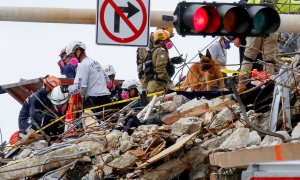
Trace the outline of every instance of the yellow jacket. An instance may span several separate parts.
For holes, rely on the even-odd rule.
[[[275,10],[279,12],[277,13],[284,13],[295,12],[299,11],[300,3],[300,1],[292,0],[287,0],[287,3],[286,0],[278,0],[276,5]],[[248,0],[248,3],[251,4],[260,4],[262,0]],[[293,5],[294,4],[296,5]]]

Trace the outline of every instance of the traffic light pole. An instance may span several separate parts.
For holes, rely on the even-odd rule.
[[[8,7],[2,6],[4,7],[0,7],[0,21],[5,21],[28,22],[51,23],[81,24],[96,24],[96,19],[95,15],[96,13],[94,9],[78,9],[56,8],[45,8],[23,7]],[[300,33],[300,15],[294,14],[280,14],[281,23],[279,28],[276,32],[281,32]],[[169,15],[169,16],[173,15],[173,11],[151,11],[150,26],[153,27],[174,27],[173,22],[167,22],[162,20],[162,15]]]
[[[24,7],[0,7],[0,21],[5,21],[28,22],[51,23],[81,24],[96,24],[96,9],[78,9],[56,8],[46,8]],[[173,15],[173,11],[151,11],[150,25],[153,27],[174,27],[173,23],[171,22],[162,21],[162,15]]]

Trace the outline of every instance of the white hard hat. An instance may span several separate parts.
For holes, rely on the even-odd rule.
[[[113,66],[114,65],[105,65],[104,67],[105,73],[109,76],[113,74],[116,74],[115,70]]]
[[[135,79],[131,79],[129,80],[125,80],[122,85],[122,89],[130,89],[135,88],[139,90],[140,88],[141,90],[141,85],[139,81]]]
[[[68,45],[66,49],[66,54],[69,55],[74,52],[79,48],[81,48],[85,50],[86,50],[86,46],[83,42],[79,41],[74,41]]]
[[[58,86],[56,87],[55,87],[52,91],[50,95],[50,99],[52,103],[52,104],[57,105],[61,105],[67,102],[69,97],[69,93],[62,93],[61,88],[62,87]]]

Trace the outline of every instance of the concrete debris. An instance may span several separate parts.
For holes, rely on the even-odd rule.
[[[267,135],[260,144],[261,147],[269,146],[273,146],[278,144],[282,144],[283,143],[282,139],[281,139],[278,137],[271,136]],[[282,135],[288,140],[292,139],[291,138],[287,132],[285,131],[279,131],[275,132],[278,133]]]
[[[168,113],[170,112],[174,112],[178,107],[175,103],[171,101],[166,101],[168,102],[161,103],[160,105],[162,112]]]
[[[122,151],[123,153],[132,148],[132,146],[133,146],[131,142],[126,140],[127,141],[121,141],[120,146],[121,153]]]
[[[153,132],[157,130],[158,129],[158,125],[142,125],[138,127],[137,130],[140,131],[149,132]]]
[[[0,168],[0,179],[67,179],[71,177],[78,179],[193,179],[208,179],[209,173],[213,170],[208,159],[208,154],[220,151],[234,151],[238,149],[270,146],[283,143],[282,139],[257,132],[249,127],[242,117],[240,108],[236,101],[226,98],[217,98],[210,100],[203,98],[189,100],[181,95],[173,95],[167,98],[157,97],[158,108],[145,108],[143,113],[140,113],[140,119],[144,119],[144,114],[150,118],[151,123],[132,127],[128,130],[128,125],[114,127],[118,120],[109,119],[109,123],[102,119],[98,121],[91,111],[86,111],[83,120],[87,128],[87,132],[80,130],[81,134],[77,137],[64,137],[53,142],[47,142],[40,137],[36,138],[27,137],[27,141],[21,147],[11,148],[7,153],[10,157],[10,161]],[[261,129],[268,130],[270,112],[258,113],[251,110],[246,113],[251,122]],[[291,138],[287,131],[277,131],[288,139],[295,138],[300,138],[300,123],[291,131]],[[158,117],[164,125],[156,125],[152,117]],[[130,116],[139,114],[130,110]],[[123,115],[123,123],[129,115]]]
[[[222,149],[226,149],[233,150],[246,147],[249,144],[250,140],[250,130],[247,128],[238,128],[221,144],[220,148]]]
[[[197,98],[194,99],[189,101],[184,104],[178,108],[177,107],[177,111],[183,112],[184,111],[191,109],[195,107],[200,106],[207,103],[207,100],[206,99],[202,99],[198,100]]]
[[[175,103],[176,107],[180,107],[181,106],[185,103],[189,101],[190,100],[185,97],[186,96],[181,95],[177,95],[173,97],[173,102]]]
[[[187,118],[183,118],[176,122],[171,125],[171,133],[178,136],[182,136],[184,134],[191,134],[195,132],[200,129],[201,129],[202,123],[203,120],[197,117],[189,117]]]
[[[259,145],[261,142],[261,138],[258,133],[257,131],[251,131],[249,135],[250,140],[248,145]]]
[[[296,125],[298,126],[295,126],[294,131],[293,129],[291,136],[292,134],[292,138],[300,138],[300,126]]]
[[[137,158],[133,155],[129,153],[126,153],[120,157],[113,160],[112,162],[108,163],[108,166],[112,167],[114,169],[122,171],[128,171],[128,169],[126,168],[133,167]]]

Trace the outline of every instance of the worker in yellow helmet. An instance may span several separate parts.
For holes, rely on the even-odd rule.
[[[149,77],[149,83],[148,81],[147,89],[148,93],[152,93],[160,91],[164,91],[169,83],[171,83],[171,78],[174,74],[175,73],[175,69],[173,64],[182,63],[183,61],[182,57],[180,56],[174,57],[170,59],[168,50],[172,48],[173,44],[170,39],[172,34],[168,31],[163,29],[157,29],[153,34],[153,44],[154,48],[151,51],[151,56],[147,58],[146,57],[145,66],[145,74],[148,79]]]

